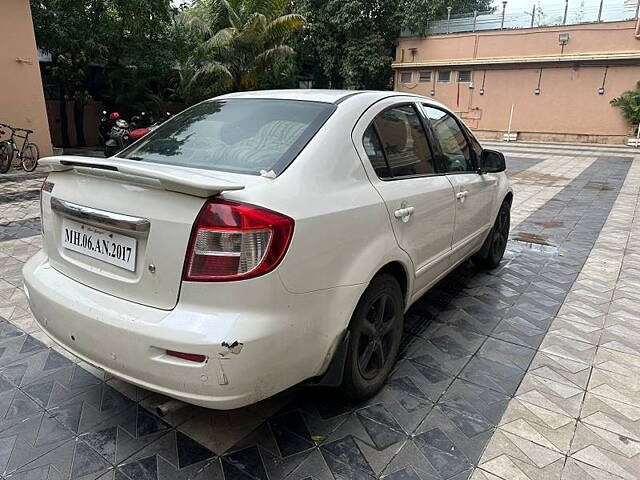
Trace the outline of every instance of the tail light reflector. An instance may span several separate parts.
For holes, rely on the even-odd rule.
[[[294,221],[290,217],[253,205],[214,198],[208,201],[203,207],[197,218],[192,231],[183,278],[189,281],[225,281],[245,279],[260,276],[272,270],[280,263],[289,245],[293,233]]]
[[[199,363],[204,363],[207,358],[205,355],[180,352],[171,350],[167,350],[166,353],[169,356],[175,357],[189,361]]]

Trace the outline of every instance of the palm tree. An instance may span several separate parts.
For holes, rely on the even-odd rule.
[[[203,0],[187,12],[184,21],[203,35],[204,41],[202,48],[191,60],[195,68],[189,80],[190,84],[214,81],[221,83],[225,90],[237,91],[257,88],[259,76],[292,55],[294,51],[285,42],[290,35],[302,27],[306,22],[305,18],[299,14],[285,13],[286,8],[291,4],[291,0]]]
[[[635,90],[626,91],[622,95],[611,100],[610,104],[621,109],[622,114],[629,125],[634,128],[634,134],[638,133],[638,129],[640,124],[640,80],[636,85]]]

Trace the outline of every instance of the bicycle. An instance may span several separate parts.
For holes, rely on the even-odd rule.
[[[10,139],[1,144],[8,144],[10,148],[7,153],[9,161],[3,161],[2,147],[0,147],[0,173],[6,173],[9,169],[13,161],[14,156],[20,160],[24,171],[29,172],[34,171],[37,166],[39,157],[39,147],[34,143],[29,141],[29,135],[34,133],[31,129],[15,128],[5,124],[0,124],[1,127],[5,127],[11,130],[11,134]],[[18,148],[16,138],[23,140],[22,148]],[[20,135],[18,132],[24,132],[24,135]]]

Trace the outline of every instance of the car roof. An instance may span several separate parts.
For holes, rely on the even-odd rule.
[[[283,89],[281,90],[263,90],[239,92],[224,95],[215,98],[258,98],[298,100],[323,102],[337,104],[341,103],[350,98],[365,97],[372,103],[385,98],[397,96],[405,97],[410,96],[436,105],[440,105],[440,103],[429,98],[417,95],[394,91],[351,90],[315,89]]]
[[[263,90],[239,92],[223,95],[216,98],[253,98],[286,99],[295,100],[314,101],[330,103],[338,103],[348,97],[362,93],[362,91],[352,90],[311,89],[284,89],[280,90]]]

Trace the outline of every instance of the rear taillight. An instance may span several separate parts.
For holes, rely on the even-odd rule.
[[[193,281],[225,281],[245,279],[262,275],[274,269],[282,260],[292,238],[294,223],[293,219],[278,213],[252,205],[213,198],[206,203],[199,214],[193,227],[185,264],[184,280]]]

